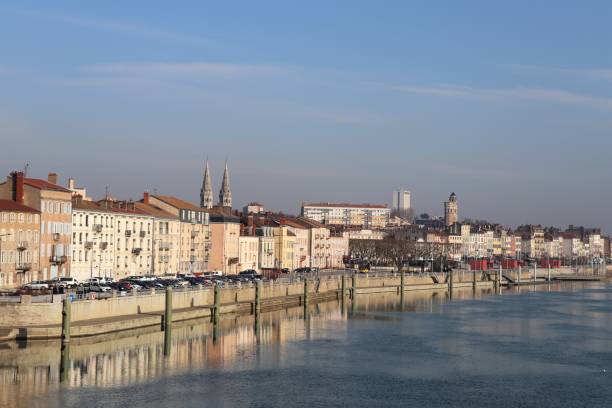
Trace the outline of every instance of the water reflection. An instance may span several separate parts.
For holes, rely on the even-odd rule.
[[[59,341],[0,344],[0,405],[9,407],[28,405],[31,397],[43,396],[61,386],[66,388],[128,386],[190,371],[209,369],[240,370],[249,367],[262,350],[282,358],[282,349],[286,343],[316,338],[327,322],[334,321],[336,330],[348,331],[349,320],[368,319],[393,322],[402,318],[393,312],[441,313],[440,305],[453,301],[494,297],[495,289],[481,289],[463,288],[454,290],[452,295],[445,291],[423,291],[407,292],[403,295],[393,292],[366,295],[357,293],[353,299],[346,298],[331,302],[311,305],[307,308],[298,307],[251,316],[222,316],[217,325],[207,319],[174,324],[169,342],[164,342],[164,333],[157,327],[88,338],[73,339],[69,346],[61,347]],[[560,283],[543,286],[514,287],[502,291],[502,296],[527,292],[556,291],[563,289]],[[465,330],[504,331],[502,326],[480,327],[478,318],[470,319],[469,308],[463,308],[463,314],[457,317],[465,320]],[[518,315],[514,321],[504,320],[508,332],[530,330]],[[573,288],[571,284],[563,284],[564,290]]]

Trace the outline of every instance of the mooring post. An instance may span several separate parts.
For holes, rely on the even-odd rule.
[[[534,271],[533,282],[535,285],[537,278],[537,263],[534,263]]]
[[[171,352],[172,326],[172,288],[167,286],[165,294],[165,301],[164,324],[164,349],[163,351],[165,356],[169,356]]]
[[[64,297],[62,304],[62,330],[61,337],[62,343],[70,343],[70,334],[71,326],[70,328],[71,320],[71,303],[69,297]]]
[[[165,299],[165,304],[164,325],[164,331],[168,331],[172,323],[172,289],[169,285],[167,288],[166,286]]]
[[[254,311],[256,315],[260,314],[261,310],[261,299],[262,283],[263,282],[260,281],[256,282],[255,291],[255,306]]]
[[[303,305],[306,310],[308,308],[309,298],[309,282],[307,278],[304,281],[304,300]]]
[[[402,297],[404,296],[405,286],[405,273],[403,269],[401,270],[400,279],[400,293]]]
[[[472,278],[472,282],[473,290],[475,291],[477,287],[477,277],[476,270],[473,270],[472,273],[473,274]]]
[[[356,278],[357,280],[356,274],[353,274],[352,279],[352,286],[351,295],[351,299],[354,299],[356,294],[356,288],[357,284],[356,283]]]
[[[448,288],[449,292],[452,292],[453,288],[453,272],[451,269],[448,273]]]
[[[517,284],[521,285],[520,284],[521,280],[522,268],[522,267],[519,263],[518,267]]]
[[[221,288],[219,284],[214,285],[214,304],[213,317],[215,324],[219,320],[221,301],[221,292],[220,290]]]
[[[341,298],[344,302],[344,298],[346,294],[346,278],[343,274],[341,277]]]

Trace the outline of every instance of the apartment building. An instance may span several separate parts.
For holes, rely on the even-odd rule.
[[[312,203],[308,204],[304,203],[301,209],[301,215],[326,225],[331,225],[349,227],[374,228],[385,228],[389,222],[391,211],[386,205],[358,204],[340,203]]]
[[[239,236],[238,240],[239,252],[239,259],[237,269],[241,271],[249,269],[259,271],[260,267],[259,260],[259,255],[260,251],[259,246],[259,237],[255,236]]]
[[[239,267],[239,241],[241,226],[240,218],[234,215],[227,209],[220,207],[216,207],[209,210],[212,248],[209,266],[211,270],[220,271],[224,274],[236,274],[240,272]]]
[[[40,233],[38,271],[36,279],[45,280],[62,276],[69,276],[71,256],[70,246],[72,237],[71,227],[72,223],[72,192],[58,185],[58,175],[50,172],[47,180],[28,178],[21,172],[13,172],[8,177],[6,182],[0,184],[0,199],[11,200],[36,210],[40,212]]]
[[[177,217],[180,223],[179,234],[179,273],[185,274],[192,273],[203,273],[211,268],[210,262],[211,248],[211,232],[210,219],[208,211],[191,203],[172,196],[162,195],[153,195],[149,194],[145,196],[148,203]]]
[[[33,280],[38,278],[39,268],[39,251],[40,211],[11,200],[0,199],[0,288],[11,288],[18,287]]]
[[[116,233],[115,229],[116,221],[115,213],[111,209],[107,209],[95,202],[86,200],[80,195],[75,195],[72,200],[72,253],[71,276],[80,281],[84,281],[89,278],[98,276],[109,277],[115,277],[115,259]]]
[[[151,273],[154,275],[172,275],[180,272],[181,258],[181,225],[179,217],[150,204],[148,193],[145,193],[143,199],[135,204],[136,209],[145,213],[153,217],[152,248],[152,268]]]

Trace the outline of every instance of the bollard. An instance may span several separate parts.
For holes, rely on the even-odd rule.
[[[62,331],[61,335],[62,343],[70,343],[70,334],[71,326],[70,328],[71,320],[71,303],[69,298],[64,298],[62,305]]]
[[[214,287],[214,303],[213,318],[215,323],[218,321],[220,313],[221,299],[220,286],[221,285],[217,284]]]
[[[164,325],[164,331],[168,331],[172,323],[172,289],[169,285],[166,289],[165,298],[165,304]]]
[[[171,352],[172,326],[172,288],[167,286],[165,296],[165,302],[164,325],[164,348],[163,350],[164,356],[169,356]]]
[[[309,283],[308,279],[305,279],[304,282],[304,300],[303,305],[305,309],[308,308],[309,298]]]
[[[259,281],[256,283],[255,290],[255,306],[254,310],[256,315],[259,315],[261,311],[261,299],[262,283],[263,282]]]

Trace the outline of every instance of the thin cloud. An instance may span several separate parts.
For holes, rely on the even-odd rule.
[[[119,63],[90,65],[82,67],[83,70],[91,73],[117,75],[139,76],[146,75],[182,75],[205,76],[228,76],[263,75],[280,74],[288,72],[287,68],[269,65],[258,65],[226,63],[204,62],[193,62],[189,63]]]
[[[395,91],[435,96],[448,97],[468,98],[481,100],[502,101],[524,100],[592,107],[601,109],[612,110],[612,99],[580,94],[562,90],[532,88],[522,87],[503,89],[494,89],[449,85],[427,86],[414,86],[392,85],[385,88]]]
[[[529,65],[519,64],[515,64],[511,66],[521,71],[530,72],[541,74],[556,74],[567,75],[590,78],[595,78],[608,80],[612,80],[612,68],[571,68],[548,66]]]
[[[0,11],[11,13],[16,15],[34,19],[47,21],[93,29],[118,33],[122,33],[149,38],[162,39],[180,42],[198,44],[213,44],[211,40],[197,36],[187,34],[124,21],[109,19],[51,13],[46,11],[27,9],[0,9]]]

